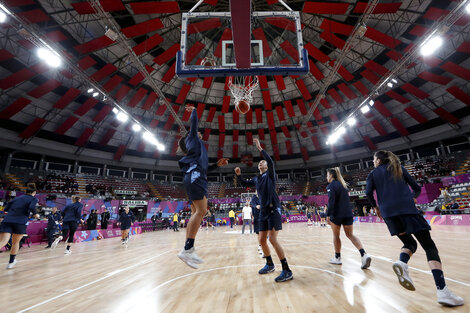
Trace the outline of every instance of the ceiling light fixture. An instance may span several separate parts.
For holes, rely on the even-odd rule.
[[[428,56],[432,54],[442,45],[443,41],[442,37],[435,35],[426,41],[421,47],[420,51],[423,56]]]
[[[360,109],[363,114],[365,114],[370,111],[370,108],[367,106],[362,106],[364,107],[360,107],[362,108]]]
[[[7,15],[2,11],[0,11],[0,23],[4,23],[6,21],[7,17]]]
[[[132,127],[132,129],[134,132],[138,132],[140,131],[142,127],[138,124],[134,124]]]
[[[128,120],[129,116],[127,114],[123,112],[119,112],[116,117],[119,121],[124,122],[126,122]]]
[[[350,126],[354,126],[356,123],[357,122],[355,118],[354,117],[350,117],[347,121],[347,124]]]
[[[59,67],[62,63],[61,59],[60,58],[57,53],[56,53],[50,49],[46,48],[38,48],[37,53],[38,57],[50,66],[55,68]]]

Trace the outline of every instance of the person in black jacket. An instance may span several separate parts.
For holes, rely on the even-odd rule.
[[[17,263],[16,258],[19,248],[19,244],[21,240],[26,233],[29,217],[32,213],[36,218],[40,218],[36,210],[36,206],[38,202],[38,198],[35,198],[36,192],[36,188],[35,184],[27,184],[26,194],[18,197],[16,197],[7,204],[4,210],[8,213],[0,225],[0,248],[6,245],[11,238],[12,242],[10,254],[10,259],[6,269],[12,269]]]
[[[344,180],[341,174],[340,169],[336,167],[336,168],[327,170],[327,180],[329,184],[327,187],[328,195],[328,205],[327,220],[329,223],[333,232],[334,241],[335,257],[330,260],[330,264],[342,265],[341,256],[341,244],[340,235],[341,225],[343,225],[343,229],[347,237],[359,251],[361,255],[361,268],[365,269],[369,267],[371,262],[371,258],[366,253],[358,237],[353,234],[353,214],[348,193],[347,184]]]
[[[235,173],[238,177],[238,181],[244,186],[254,187],[255,185],[260,202],[259,225],[259,240],[266,258],[266,264],[263,268],[259,270],[259,274],[266,274],[274,271],[275,267],[272,259],[267,241],[268,235],[270,242],[274,248],[282,264],[282,271],[280,275],[275,278],[275,282],[283,282],[293,279],[293,275],[288,265],[284,251],[277,239],[278,233],[282,228],[281,205],[279,198],[276,192],[276,173],[273,160],[261,146],[259,141],[256,137],[253,141],[257,148],[262,153],[264,160],[259,161],[258,168],[261,174],[251,179],[245,179],[241,177],[241,170],[239,167],[235,168]]]
[[[125,206],[124,209],[119,218],[119,220],[121,231],[121,244],[127,244],[128,242],[128,238],[129,230],[132,225],[135,221],[135,217],[132,211],[130,211],[129,206]]]
[[[383,218],[392,236],[397,236],[403,243],[399,260],[393,264],[393,269],[397,276],[400,284],[408,290],[416,290],[413,282],[409,276],[407,264],[410,258],[417,250],[417,243],[413,236],[415,237],[424,250],[437,288],[438,303],[448,306],[454,306],[463,305],[463,299],[450,291],[445,282],[441,262],[437,248],[430,234],[430,226],[416,208],[415,202],[421,191],[421,188],[400,163],[399,158],[393,153],[389,151],[379,151],[374,154],[374,170],[367,176],[366,195],[370,203],[376,210],[378,216]],[[378,206],[374,197],[374,191],[376,190]],[[409,187],[413,188],[413,195],[410,191]]]
[[[156,229],[157,216],[156,213],[154,213],[151,218],[153,230],[154,232]]]
[[[96,211],[96,209],[93,209],[90,214],[87,220],[87,230],[96,230],[96,228],[98,217]]]
[[[75,231],[77,230],[78,224],[79,222],[83,223],[83,220],[81,218],[83,204],[81,204],[81,198],[78,196],[74,196],[72,199],[73,203],[66,206],[62,209],[63,223],[63,230],[64,240],[68,238],[66,247],[65,254],[71,254],[71,247],[73,243]]]
[[[101,215],[101,229],[107,229],[110,217],[110,215],[109,211],[105,208],[105,209]]]
[[[51,214],[49,214],[48,219],[47,234],[48,240],[48,244],[45,248],[55,248],[59,242],[62,238],[61,236],[60,236],[54,240],[54,234],[56,234],[58,230],[58,226],[61,219],[62,218],[60,212],[58,212],[57,207],[53,207],[52,210]]]

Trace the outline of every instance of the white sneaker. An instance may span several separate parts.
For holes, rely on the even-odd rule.
[[[55,239],[51,246],[51,249],[55,249],[56,248],[58,244],[63,238],[64,237],[60,236],[59,237]]]
[[[200,264],[204,262],[195,252],[195,248],[193,246],[191,249],[187,250],[183,249],[179,252],[177,256],[184,262],[191,267],[198,269],[196,268],[198,268],[197,264]]]
[[[361,259],[362,260],[361,269],[368,269],[366,268],[370,267],[371,261],[371,257],[366,254],[364,254]]]
[[[10,269],[14,268],[17,262],[16,259],[11,263],[8,263],[8,264],[6,268],[9,269]]]
[[[408,265],[402,261],[398,261],[393,264],[393,269],[395,273],[396,274],[400,284],[405,288],[409,290],[414,291],[415,289],[413,282],[409,275],[408,270]]]
[[[329,262],[331,264],[340,265],[342,264],[341,257],[337,258],[336,257],[332,258]]]
[[[459,297],[449,290],[447,286],[446,286],[441,290],[437,290],[437,293],[438,303],[445,306],[452,306],[450,307],[456,306],[460,306],[464,304],[464,302],[463,298]]]
[[[127,246],[129,239],[127,238],[124,240],[124,244],[126,244]]]
[[[64,253],[64,254],[69,255],[73,252],[69,249],[69,250],[66,249]]]

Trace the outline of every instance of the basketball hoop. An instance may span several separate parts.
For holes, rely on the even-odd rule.
[[[229,77],[228,86],[234,98],[234,101],[236,105],[241,101],[245,101],[250,106],[253,100],[252,95],[253,91],[257,88],[259,84],[257,76],[236,76],[234,77]]]

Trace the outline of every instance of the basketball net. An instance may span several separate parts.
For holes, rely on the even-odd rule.
[[[257,194],[255,193],[241,193],[240,197],[243,204],[247,202],[245,201],[251,201],[252,197]]]
[[[215,56],[211,53],[210,54],[201,60],[200,65],[207,67],[213,67],[217,65]]]
[[[233,77],[229,77],[228,86],[231,91],[232,95],[233,95],[235,104],[238,104],[242,100],[246,101],[248,105],[251,105],[253,100],[252,95],[253,91],[258,87],[259,83],[257,76],[237,76]]]

